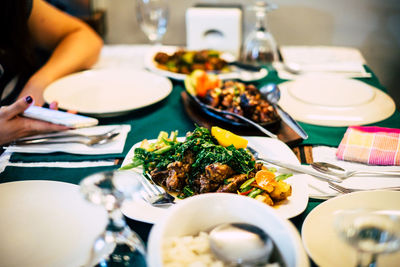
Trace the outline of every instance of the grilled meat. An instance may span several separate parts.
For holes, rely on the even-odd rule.
[[[225,164],[215,163],[214,163],[205,167],[205,176],[210,180],[217,183],[221,183],[227,178],[234,174],[234,172],[231,167]]]
[[[232,177],[233,178],[231,182],[229,184],[220,186],[217,191],[217,192],[236,193],[237,190],[239,190],[240,185],[244,183],[248,178],[246,174],[239,174]]]

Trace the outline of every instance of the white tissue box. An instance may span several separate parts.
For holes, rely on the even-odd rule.
[[[242,40],[242,12],[240,8],[236,7],[191,7],[186,12],[186,26],[187,48],[191,50],[208,49],[214,49],[232,53],[237,58],[239,58]]]

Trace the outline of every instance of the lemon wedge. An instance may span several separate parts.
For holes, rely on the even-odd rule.
[[[242,148],[246,148],[248,143],[248,140],[227,130],[221,128],[216,126],[212,126],[214,127],[211,127],[211,135],[217,140],[219,144],[225,147],[232,145],[237,149]]]

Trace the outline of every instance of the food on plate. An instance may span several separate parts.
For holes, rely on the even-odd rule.
[[[171,237],[165,239],[162,244],[163,266],[167,267],[178,266],[199,266],[222,267],[224,266],[223,262],[219,261],[215,257],[212,253],[209,243],[209,234],[205,232],[200,232],[197,236],[193,236]]]
[[[231,80],[223,81],[220,80],[217,75],[209,74],[203,71],[195,71],[185,79],[185,85],[189,93],[199,98],[200,101],[212,107],[241,115],[258,123],[270,123],[278,120],[279,116],[273,106],[262,96],[257,88],[253,85]],[[231,118],[229,119],[236,120],[235,118]]]
[[[184,49],[180,49],[172,54],[168,54],[164,52],[159,52],[154,56],[154,60],[156,63],[158,68],[172,72],[185,74],[189,74],[195,70],[213,71],[224,72],[229,72],[229,67],[226,61],[221,58],[221,52],[213,50],[189,51]]]
[[[121,168],[128,169],[141,166],[145,176],[150,176],[154,182],[164,187],[170,192],[176,192],[178,198],[185,198],[197,194],[213,192],[220,192],[233,193],[254,198],[272,206],[290,196],[292,191],[291,185],[283,181],[293,174],[277,174],[274,168],[267,168],[260,162],[256,162],[252,154],[247,150],[247,140],[219,127],[212,127],[211,131],[202,127],[197,127],[194,131],[187,134],[184,141],[178,141],[177,136],[177,130],[171,133],[161,132],[155,142],[143,140],[140,147],[136,148],[132,162]]]

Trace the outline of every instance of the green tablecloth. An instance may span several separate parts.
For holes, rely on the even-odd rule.
[[[179,81],[173,81],[173,91],[166,99],[159,103],[135,112],[116,118],[100,119],[101,124],[131,124],[131,131],[128,135],[125,147],[123,153],[119,154],[90,156],[76,155],[72,155],[63,153],[43,154],[32,154],[16,153],[12,155],[11,161],[20,161],[24,162],[39,161],[75,161],[108,159],[123,158],[128,152],[132,145],[146,138],[151,139],[156,138],[158,134],[161,130],[166,131],[178,130],[181,135],[195,128],[194,124],[186,114],[180,96],[181,91],[184,90],[183,83]],[[0,175],[0,183],[14,181],[38,179],[53,180],[78,184],[82,178],[95,172],[100,171],[118,168],[118,166],[111,166],[109,167],[69,168],[18,167],[8,167]],[[309,139],[301,143],[307,145],[319,145],[338,146],[347,127],[325,127],[301,123],[302,127],[309,133]],[[300,231],[304,219],[312,209],[318,205],[322,201],[314,200],[310,200],[305,212],[291,220]],[[396,128],[400,128],[400,114],[397,110],[391,117],[381,122],[374,124],[379,126]],[[281,82],[284,80],[279,79],[275,71],[270,69],[270,74],[256,85],[269,82]],[[361,79],[364,81],[383,90],[385,90],[380,84],[377,78],[373,75],[372,79]],[[135,229],[142,233],[142,238],[146,241],[148,232],[150,228],[143,226],[145,230]]]
[[[194,125],[190,119],[186,114],[181,100],[180,93],[184,88],[183,83],[175,80],[172,94],[162,102],[146,108],[121,117],[105,119],[100,120],[100,124],[130,124],[132,129],[128,136],[124,151],[120,154],[96,155],[97,156],[75,155],[62,153],[42,154],[14,153],[9,161],[16,162],[20,161],[27,162],[40,162],[47,161],[51,162],[58,161],[75,161],[123,158],[129,150],[133,144],[146,138],[149,139],[156,138],[160,130],[168,131],[177,130],[182,134],[194,129]],[[299,122],[309,135],[308,139],[302,142],[303,145],[324,145],[337,147],[345,132],[348,127],[329,127],[313,125]],[[386,120],[372,124],[378,126],[394,128],[400,128],[400,112],[396,110],[394,114]],[[280,83],[284,81],[277,76],[277,72],[269,67],[269,75],[255,84],[260,85],[270,82]],[[386,91],[374,74],[371,79],[358,79],[384,91]],[[370,71],[367,66],[367,71]]]

